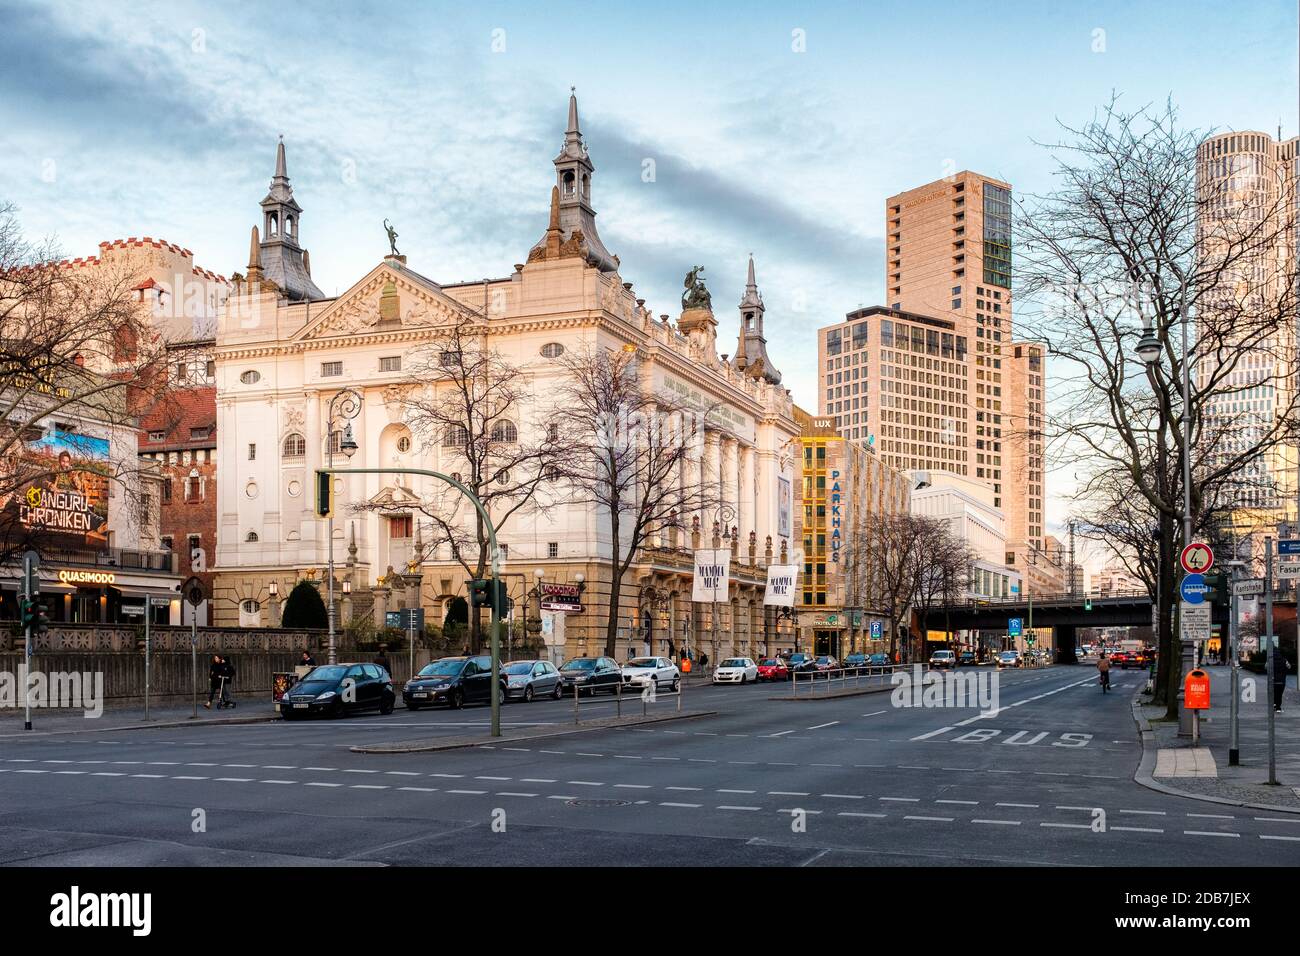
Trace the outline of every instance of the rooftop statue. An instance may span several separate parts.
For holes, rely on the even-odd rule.
[[[682,303],[683,309],[700,309],[711,311],[711,296],[706,287],[702,278],[703,266],[696,266],[687,274],[684,284],[686,291],[682,297]]]
[[[391,255],[395,257],[400,255],[396,245],[396,241],[398,234],[387,218],[384,221],[384,225],[390,245]]]

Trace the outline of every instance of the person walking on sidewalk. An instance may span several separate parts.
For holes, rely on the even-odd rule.
[[[1286,685],[1287,673],[1290,666],[1288,661],[1275,640],[1271,653],[1273,657],[1272,662],[1272,675],[1273,703],[1275,712],[1282,712],[1282,701]]]

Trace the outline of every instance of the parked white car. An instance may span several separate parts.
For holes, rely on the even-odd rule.
[[[722,661],[716,668],[713,678],[713,683],[736,683],[743,684],[758,681],[758,667],[752,659],[746,658],[729,658]]]
[[[654,681],[660,689],[667,687],[674,691],[678,689],[680,681],[680,673],[676,665],[666,658],[660,657],[639,657],[628,661],[621,669],[625,686],[631,684],[642,685]]]

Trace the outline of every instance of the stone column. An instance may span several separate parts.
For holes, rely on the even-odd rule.
[[[755,507],[755,461],[753,448],[743,444],[740,448],[740,483],[739,500],[740,530],[745,534],[756,532]]]
[[[739,454],[740,450],[738,440],[728,437],[723,439],[722,452],[722,483],[723,489],[722,500],[731,506],[736,513],[737,517],[733,522],[739,518]]]
[[[302,558],[318,565],[325,565],[327,558],[320,545],[325,536],[326,522],[317,519],[313,511],[315,470],[323,466],[323,440],[324,426],[322,422],[319,393],[312,390],[305,393],[306,402],[304,435],[305,443],[305,466],[304,470],[300,535],[301,539]],[[268,482],[269,486],[262,492],[269,496],[268,501],[278,501],[280,496],[279,475],[275,474]]]

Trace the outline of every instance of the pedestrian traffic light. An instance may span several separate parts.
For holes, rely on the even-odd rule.
[[[470,603],[471,607],[478,608],[487,607],[489,604],[489,581],[486,579],[474,579],[469,582]]]
[[[316,489],[315,508],[318,518],[328,518],[332,516],[333,510],[333,494],[332,477],[327,471],[316,470]]]
[[[33,624],[35,603],[24,595],[20,599],[20,624],[25,629]]]

